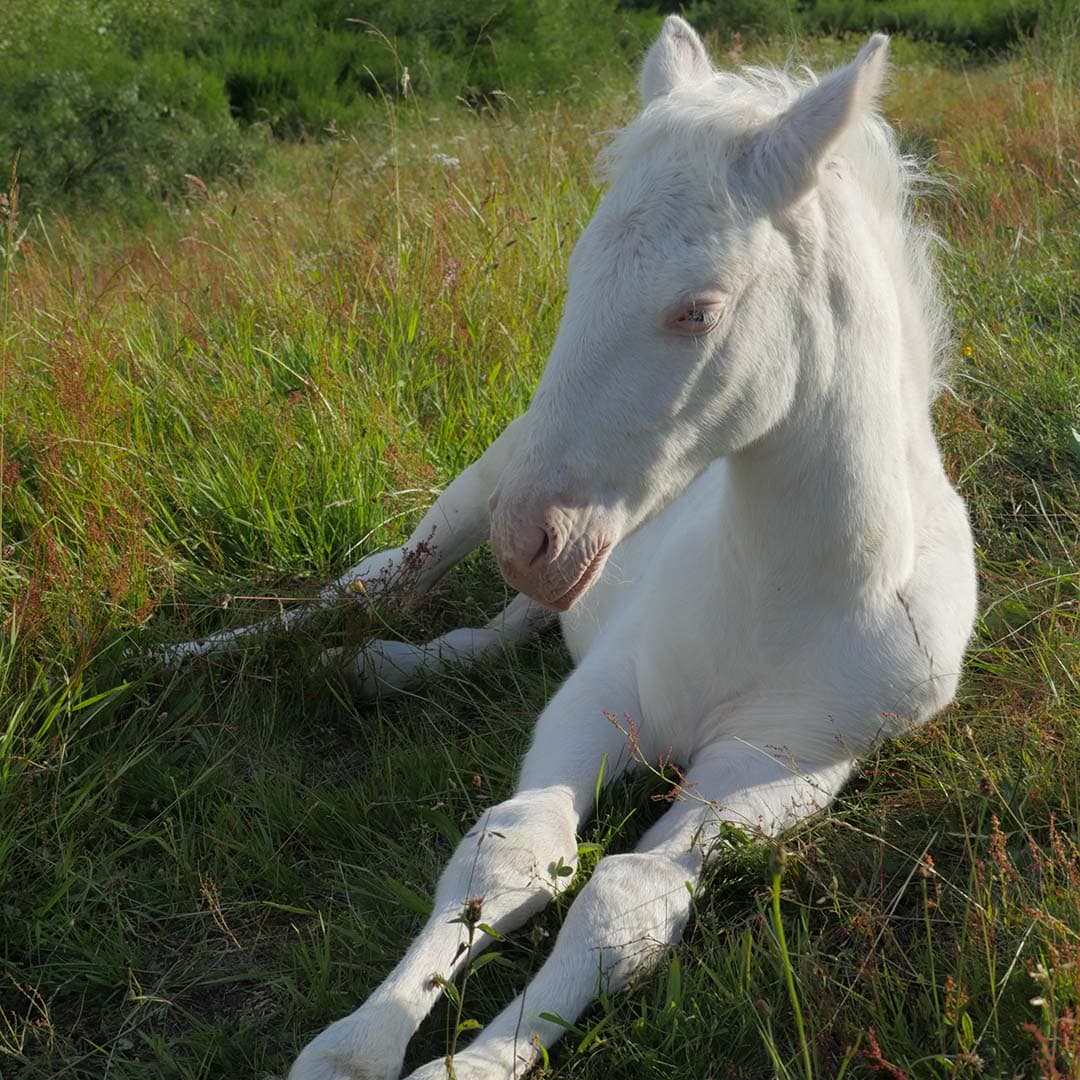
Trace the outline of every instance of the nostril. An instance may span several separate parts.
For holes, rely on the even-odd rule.
[[[549,560],[549,554],[551,547],[550,535],[547,529],[542,527],[534,527],[534,532],[538,532],[541,537],[538,546],[534,549],[534,553],[529,563],[530,570],[536,568],[538,564],[542,565]]]

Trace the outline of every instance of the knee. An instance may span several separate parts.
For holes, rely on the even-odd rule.
[[[639,910],[655,904],[676,909],[688,909],[690,896],[700,874],[700,859],[691,852],[676,856],[663,852],[635,852],[605,857],[600,861],[583,894],[592,892],[598,905],[615,913]]]
[[[666,947],[680,940],[690,913],[692,890],[697,881],[700,867],[687,857],[663,854],[632,853],[605,857],[597,867],[590,880],[569,911],[564,930],[595,944],[601,955],[603,972],[614,990],[620,988],[638,968],[647,963]]]
[[[558,791],[522,792],[493,808],[479,819],[466,838],[493,860],[515,862],[522,872],[539,881],[566,883],[562,879],[569,876],[558,872],[560,866],[575,867],[577,854],[576,821],[569,798]]]
[[[510,890],[525,890],[549,897],[568,883],[576,862],[577,848],[574,816],[569,798],[553,792],[526,792],[517,795],[485,812],[464,838],[454,855],[446,883],[449,902],[461,901],[463,891],[470,896],[488,896]]]

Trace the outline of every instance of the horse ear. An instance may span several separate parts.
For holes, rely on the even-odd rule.
[[[847,128],[874,105],[880,92],[886,70],[887,36],[879,33],[872,36],[851,63],[831,73],[799,96],[782,114],[752,135],[744,159],[750,175],[746,177],[751,194],[774,208],[791,204],[809,191],[817,179],[818,166],[828,151]]]
[[[647,52],[639,78],[639,90],[644,104],[666,94],[681,84],[706,79],[714,72],[702,41],[690,24],[677,15],[670,15],[665,20],[658,38]]]

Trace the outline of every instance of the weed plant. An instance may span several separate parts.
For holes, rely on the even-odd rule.
[[[373,135],[275,147],[247,186],[192,178],[169,210],[138,231],[100,217],[34,217],[11,184],[0,206],[0,500],[0,1074],[22,1079],[277,1076],[304,1040],[361,1001],[393,965],[423,918],[439,868],[464,830],[509,789],[534,716],[567,669],[553,636],[466,676],[452,673],[400,702],[359,707],[317,668],[320,648],[378,633],[423,638],[454,624],[478,625],[506,599],[488,555],[475,556],[417,611],[349,605],[309,633],[171,671],[137,660],[153,648],[288,606],[365,552],[397,543],[435,493],[525,407],[558,324],[567,252],[599,199],[593,159],[605,136],[637,107],[626,76],[583,99],[555,97],[476,115],[408,100],[389,106]],[[901,46],[886,111],[945,182],[925,203],[945,241],[938,258],[956,325],[955,360],[935,413],[949,472],[969,502],[978,544],[982,612],[958,702],[929,727],[876,753],[832,811],[769,848],[732,831],[718,850],[684,944],[660,956],[651,978],[579,1019],[550,1059],[551,1075],[566,1077],[1065,1077],[1080,1071],[1080,626],[1080,311],[1078,307],[1080,139],[1075,26],[1003,63],[964,70],[917,46]],[[603,852],[631,848],[671,785],[645,773],[605,789],[583,834],[580,878],[535,922],[497,944],[498,955],[422,1028],[408,1062],[444,1056],[463,1023],[487,1020],[539,965],[581,880]],[[849,43],[809,42],[806,59],[822,68],[851,54]]]

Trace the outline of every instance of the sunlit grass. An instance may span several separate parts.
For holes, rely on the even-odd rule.
[[[316,670],[320,640],[275,641],[228,661],[163,672],[129,657],[293,602],[359,556],[401,539],[421,508],[525,406],[557,326],[568,250],[596,204],[595,151],[636,106],[630,81],[575,100],[523,102],[494,117],[409,104],[375,136],[280,148],[246,189],[198,184],[141,234],[102,218],[76,223],[50,217],[13,223],[3,283],[0,603],[0,1074],[33,1077],[258,1076],[282,1071],[305,1037],[357,1004],[388,971],[416,928],[442,863],[462,829],[509,789],[534,716],[567,669],[555,638],[390,706],[358,707]],[[584,1016],[551,1061],[563,1077],[1071,1076],[1078,1067],[1074,1012],[1080,998],[1080,859],[1077,854],[1080,549],[1080,312],[1076,307],[1080,113],[1069,66],[1034,50],[1006,64],[965,70],[902,46],[887,111],[951,185],[926,204],[948,244],[940,263],[956,326],[956,363],[936,411],[949,471],[970,503],[979,546],[983,611],[958,704],[925,731],[880,751],[830,814],[786,839],[787,859],[732,836],[715,861],[684,945],[662,958],[652,980]],[[412,638],[483,619],[505,596],[489,557],[479,554],[417,612],[381,614]],[[539,963],[566,909],[564,900],[501,946],[510,966],[490,965],[468,982],[464,1016],[489,1018]],[[588,866],[600,850],[624,850],[663,806],[647,776],[608,790],[582,838]],[[445,1052],[448,1017],[438,1009],[409,1055],[414,1064]],[[363,635],[372,625],[355,616],[325,633]],[[850,47],[817,41],[813,56],[837,61]],[[807,1039],[797,1041],[792,1001],[798,1001]]]

